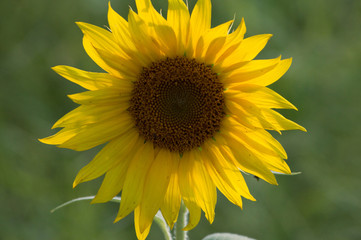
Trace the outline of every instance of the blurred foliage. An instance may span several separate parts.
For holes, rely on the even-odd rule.
[[[258,58],[276,57],[280,54],[294,59],[291,69],[281,80],[271,86],[299,108],[299,112],[289,110],[281,112],[308,129],[308,133],[291,131],[277,137],[285,147],[289,155],[288,163],[293,171],[302,171],[300,176],[278,176],[279,186],[275,187],[247,175],[246,179],[257,202],[244,201],[244,211],[234,206],[219,194],[215,221],[211,226],[203,217],[198,227],[190,232],[191,239],[197,240],[212,232],[232,232],[259,239],[361,239],[361,193],[360,162],[361,150],[361,93],[360,69],[361,63],[361,0],[280,0],[276,1],[246,0],[213,0],[213,26],[235,17],[237,25],[244,16],[248,30],[247,36],[272,32],[274,36]],[[86,203],[77,203],[50,214],[52,208],[73,198],[95,194],[101,180],[83,184],[72,190],[72,182],[78,170],[92,159],[98,149],[85,152],[76,152],[42,144],[36,140],[55,132],[49,129],[57,119],[75,107],[65,95],[82,91],[79,87],[61,78],[49,68],[55,65],[64,64],[88,70],[99,70],[82,49],[82,35],[73,22],[82,21],[101,26],[107,25],[107,0],[54,1],[36,0],[0,1],[0,58],[0,239],[8,240],[27,239],[79,240],[86,239],[135,239],[132,215],[115,224],[112,223],[118,208],[117,204],[112,203],[93,205]],[[128,5],[135,9],[134,0],[113,0],[112,5],[122,16],[127,17]],[[159,229],[154,225],[148,239],[161,239]],[[167,9],[165,0],[152,0],[157,8]],[[191,9],[195,1],[190,1]]]

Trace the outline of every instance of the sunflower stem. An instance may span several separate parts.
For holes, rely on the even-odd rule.
[[[188,215],[188,211],[183,202],[182,201],[181,205],[178,219],[176,223],[175,230],[175,240],[188,240],[188,238],[187,231],[182,230],[185,228],[187,221]]]
[[[169,228],[167,224],[162,215],[158,212],[155,217],[154,219],[155,223],[157,223],[163,234],[165,240],[172,240],[172,236]]]

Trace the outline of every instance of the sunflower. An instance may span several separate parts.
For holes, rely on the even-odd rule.
[[[170,228],[176,222],[182,200],[190,213],[189,222],[184,230],[190,230],[198,224],[202,210],[209,222],[213,222],[217,197],[217,189],[234,204],[242,208],[242,197],[253,200],[241,172],[254,175],[272,184],[277,184],[274,172],[288,174],[292,173],[285,161],[287,157],[285,150],[267,130],[278,131],[296,129],[306,131],[303,127],[285,118],[273,109],[297,109],[291,103],[267,87],[281,77],[291,65],[291,59],[280,59],[254,60],[272,35],[266,34],[243,38],[246,30],[244,19],[234,31],[230,31],[233,21],[211,28],[211,0],[198,0],[191,14],[183,0],[168,0],[167,19],[155,10],[150,0],[136,0],[137,13],[130,9],[127,22],[109,6],[108,16],[109,28],[105,29],[82,22],[77,23],[84,35],[83,44],[86,52],[105,72],[89,72],[66,66],[57,66],[53,68],[56,73],[88,90],[81,93],[69,95],[70,99],[81,105],[57,121],[52,128],[63,128],[54,135],[40,140],[41,142],[79,151],[87,150],[99,145],[106,144],[92,161],[80,170],[72,186],[106,175],[93,203],[107,202],[121,192],[121,200],[116,222],[134,211],[135,226],[138,239],[145,239],[148,234],[155,214],[160,210]]]

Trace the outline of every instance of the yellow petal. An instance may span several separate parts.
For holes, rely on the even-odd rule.
[[[116,117],[103,122],[86,125],[81,128],[79,128],[79,132],[74,136],[68,140],[58,146],[58,147],[63,148],[67,148],[72,149],[78,151],[84,151],[109,141],[124,133],[128,130],[134,126],[133,120],[128,112],[124,112]]]
[[[243,17],[241,21],[241,22],[235,31],[231,33],[227,36],[227,41],[225,46],[228,47],[229,47],[237,43],[240,43],[243,39],[246,32],[246,27],[245,22]]]
[[[95,63],[107,72],[114,76],[122,79],[127,78],[134,78],[138,74],[139,70],[139,65],[136,61],[130,60],[128,56],[124,54],[121,54],[121,50],[113,51],[109,49],[104,49],[100,44],[94,44],[94,40],[88,35],[90,34],[85,34],[83,38],[83,46],[86,52],[92,59]],[[130,69],[127,72],[126,68]],[[107,33],[109,31],[103,30]]]
[[[257,128],[262,129],[266,127],[262,124],[261,120],[256,116],[261,114],[259,110],[258,111],[258,112],[255,110],[252,112],[247,111],[246,107],[241,104],[239,100],[235,101],[233,101],[228,98],[226,98],[226,112],[232,117],[236,118],[242,125],[247,126],[247,127],[252,129]],[[271,126],[267,123],[268,125],[268,129],[267,127],[268,130]]]
[[[241,93],[252,93],[257,91],[265,87],[262,86],[249,83],[234,83],[236,84],[232,84],[228,85],[226,91],[225,89],[225,94],[229,94],[229,92],[230,90],[232,94],[231,94],[232,96],[236,94],[235,93],[237,94],[237,91]]]
[[[245,93],[245,92],[234,91],[235,94],[229,97],[230,99],[234,99],[234,101],[238,101],[236,100],[242,98],[246,99],[256,105],[257,107],[262,108],[284,109],[293,109],[297,110],[297,109],[294,105],[278,94],[272,90],[266,87],[262,87],[257,90],[257,91]],[[229,89],[233,90],[232,88]]]
[[[205,49],[206,51],[211,42],[218,38],[227,38],[228,32],[230,27],[233,22],[233,20],[226,22],[208,30],[209,31],[203,32],[205,33],[201,36],[206,44],[205,45],[206,47]]]
[[[244,99],[239,99],[235,100],[231,98],[227,98],[227,107],[231,112],[233,117],[235,117],[244,125],[251,128],[255,127],[256,128],[271,130],[280,131],[274,127],[264,116],[261,109],[254,104]]]
[[[234,20],[231,20],[216,26],[212,28],[203,35],[207,38],[211,38],[214,39],[218,37],[224,37],[228,36],[229,31],[232,24],[233,24]]]
[[[151,12],[152,10],[156,11],[155,10],[150,0],[135,0],[137,9],[138,11],[138,15],[143,18],[149,17],[148,16],[150,11]]]
[[[241,140],[234,133],[225,131],[222,135],[223,135],[228,144],[229,148],[225,147],[222,147],[222,153],[224,157],[230,161],[233,161],[236,166],[243,171],[254,175],[259,177],[272,184],[277,185],[277,182],[274,176],[268,168],[264,164],[261,159],[254,155],[248,148],[244,146]]]
[[[167,22],[162,15],[155,10],[150,0],[136,0],[137,10],[138,8],[138,13],[139,17],[143,19],[147,24],[150,28],[154,28],[158,25],[161,25],[168,26],[168,24]]]
[[[292,58],[283,60],[272,70],[263,75],[256,78],[251,79],[250,82],[250,83],[264,86],[267,86],[275,82],[276,81],[286,73],[290,66],[292,62]]]
[[[303,127],[296,123],[286,118],[277,112],[273,110],[269,109],[262,109],[262,113],[264,117],[272,126],[276,131],[287,130],[300,130],[306,132],[308,131]]]
[[[102,56],[100,56],[99,52],[95,49],[88,37],[85,35],[84,34],[83,41],[83,46],[86,52],[91,59],[100,67],[107,72],[113,75],[114,76],[121,78],[123,78],[123,77],[119,72],[119,71],[109,66],[108,65],[104,60]]]
[[[61,118],[53,125],[52,129],[61,127],[74,128],[80,128],[85,125],[101,122],[114,117],[120,114],[127,109],[127,106],[123,107],[116,108],[112,105],[108,106],[109,105],[82,105],[68,113]]]
[[[93,91],[88,91],[80,93],[69,95],[68,96],[70,99],[76,103],[81,104],[88,105],[97,104],[102,105],[100,104],[105,104],[109,105],[109,104],[121,106],[129,106],[130,94],[132,92],[128,91],[123,92],[119,90],[120,89],[109,87],[111,88],[107,88]]]
[[[238,137],[237,141],[249,151],[257,158],[261,160],[263,163],[269,170],[274,171],[281,172],[286,174],[290,174],[291,172],[286,162],[282,159],[282,155],[273,146],[269,144],[270,140],[263,139],[261,134],[256,133],[265,130],[259,130],[253,131],[249,130],[246,132],[244,126],[243,128],[239,127],[232,126],[232,130],[225,130],[228,131],[232,131],[233,135]],[[226,134],[228,133],[223,133]]]
[[[214,218],[214,210],[217,198],[216,193],[216,188],[204,166],[201,160],[200,154],[196,151],[191,151],[189,152],[185,152],[180,162],[179,169],[179,180],[180,190],[182,195],[184,199],[190,202],[194,202],[203,209],[206,217],[211,224]]]
[[[240,24],[236,30],[232,33],[227,36],[226,41],[222,50],[220,50],[216,57],[215,62],[216,66],[221,65],[223,61],[235,51],[239,46],[243,40],[246,29],[245,23],[243,17],[242,20]]]
[[[286,174],[291,174],[291,171],[289,167],[286,162],[280,157],[266,155],[263,159],[268,168],[269,169],[273,172],[281,173]],[[259,155],[263,154],[261,153],[259,153]]]
[[[173,27],[168,26],[168,22],[155,10],[150,0],[136,0],[137,7],[138,11],[138,15],[147,23],[149,32],[151,38],[159,43],[160,50],[168,57],[175,57],[177,52],[177,41],[175,33],[172,28]]]
[[[106,142],[112,139],[126,131],[130,128],[132,123],[129,116],[127,116],[127,113],[121,113],[120,115],[114,118],[104,120],[103,122],[90,124],[75,128],[66,128],[53,135],[39,140],[40,141],[47,144],[56,145],[61,148],[67,148],[72,149],[78,151],[83,151],[91,148]],[[118,124],[120,120],[121,124]]]
[[[204,38],[202,37],[201,36],[197,43],[195,50],[195,55],[194,57],[199,61],[203,61],[202,56],[205,46]]]
[[[204,163],[217,187],[231,202],[240,207],[242,207],[242,202],[241,195],[251,200],[255,200],[249,192],[247,185],[242,175],[235,165],[231,162],[225,159],[219,148],[212,143],[208,142],[203,152],[208,156]]]
[[[102,49],[94,48],[96,52],[97,52],[104,62],[105,64],[119,73],[117,76],[119,75],[126,79],[135,79],[138,75],[141,70],[141,66],[138,65],[140,64],[134,64],[133,60],[126,59],[119,56],[111,52]]]
[[[234,117],[229,117],[224,120],[223,124],[224,129],[228,131],[232,131],[250,145],[251,145],[256,149],[258,149],[265,154],[275,156],[279,156],[284,159],[287,159],[287,155],[286,152],[280,143],[269,133],[263,129],[254,129],[248,128],[239,123]]]
[[[122,82],[120,79],[113,77],[108,74],[104,73],[98,73],[83,71],[69,66],[65,66],[61,65],[63,66],[57,66],[52,68],[53,70],[63,77],[89,90],[96,90],[112,86],[117,82]]]
[[[116,165],[110,168],[110,170],[106,173],[101,185],[95,197],[92,201],[91,203],[102,203],[107,202],[111,200],[122,190],[126,175],[126,172],[129,165],[130,160],[133,155],[133,151],[128,155],[123,155],[115,159]]]
[[[155,215],[163,203],[164,198],[166,193],[171,175],[177,165],[176,159],[173,159],[174,154],[173,154],[167,149],[160,149],[160,150],[157,156],[154,160],[147,174],[143,193],[142,200],[139,206],[140,210],[139,223],[139,230],[142,234],[151,224]]]
[[[249,101],[244,99],[239,99],[235,100],[231,98],[227,98],[227,107],[231,112],[243,124],[248,127],[247,121],[252,126],[258,128],[263,128],[269,130],[274,130],[280,133],[280,131],[285,130],[289,130],[296,129],[306,131],[303,127],[292,121],[287,119],[280,114],[271,109],[265,108],[261,108]]]
[[[171,27],[166,25],[154,25],[154,29],[155,33],[154,35],[154,39],[158,39],[157,40],[160,45],[160,49],[163,53],[166,56],[172,58],[172,57],[176,57],[178,51],[177,46],[177,41],[175,33]]]
[[[109,1],[108,8],[108,21],[110,28],[111,29],[115,39],[122,49],[129,55],[129,51],[135,51],[136,49],[132,41],[129,31],[128,22],[122,17],[113,10],[110,3]]]
[[[224,65],[222,65],[224,61],[223,61],[219,64],[214,65],[214,71],[218,73],[219,73],[220,76],[222,80],[223,83],[223,81],[229,74],[230,73],[244,66],[245,65],[251,61],[237,62],[233,64],[229,64],[228,66]],[[235,49],[231,49],[232,52]],[[225,78],[224,76],[225,74]],[[226,84],[225,86],[227,86]]]
[[[168,7],[167,20],[169,24],[173,29],[177,38],[178,46],[177,48],[178,50],[177,54],[181,56],[185,51],[186,46],[189,38],[190,16],[188,9],[183,0],[168,0]]]
[[[139,204],[141,200],[143,194],[145,181],[147,180],[146,176],[154,159],[154,154],[153,143],[147,142],[142,144],[138,151],[132,160],[129,166],[123,188],[119,210],[115,222],[123,218],[133,211]]]
[[[89,40],[94,47],[100,49],[102,49],[122,57],[126,57],[121,49],[115,40],[113,34],[110,32],[104,29],[91,24],[86,23],[82,22],[77,22],[77,24],[83,33]]]
[[[192,12],[190,22],[191,28],[190,26],[192,42],[190,43],[194,45],[195,47],[199,39],[203,34],[205,32],[209,30],[211,26],[211,8],[212,8],[210,0],[198,0]]]
[[[130,33],[129,30],[129,26],[127,21],[113,10],[109,1],[108,20],[110,28],[111,29],[115,39],[125,53],[131,58],[135,65],[142,66],[146,66],[148,63],[145,57],[141,54],[139,54],[134,43]]]
[[[78,26],[80,27],[84,34],[83,41],[83,46],[87,53],[93,60],[97,64],[106,71],[112,74],[117,77],[128,76],[128,75],[133,76],[139,73],[136,71],[138,66],[133,61],[129,61],[129,57],[119,46],[112,33],[106,30],[96,26],[90,24],[77,22]],[[115,64],[116,60],[124,64],[129,70],[127,71],[123,69],[121,63]],[[114,64],[110,65],[109,66],[109,62]],[[110,60],[115,59],[114,62]],[[131,72],[132,74],[128,73]]]
[[[189,211],[189,217],[187,226],[183,229],[181,230],[185,231],[189,231],[196,227],[200,220],[201,214],[201,208],[195,203],[191,201],[187,200],[183,198],[185,206],[186,206]]]
[[[40,142],[47,144],[54,145],[58,145],[63,143],[75,136],[80,132],[80,129],[75,129],[71,128],[71,129],[66,128],[61,130],[60,131],[53,135],[42,139],[39,139]]]
[[[257,35],[244,39],[236,50],[235,50],[220,64],[224,67],[226,67],[238,62],[243,62],[253,60],[265,46],[272,35],[270,34],[263,34],[261,35]]]
[[[133,129],[129,131],[110,142],[98,153],[92,161],[81,169],[77,175],[73,183],[73,187],[77,186],[80,183],[92,180],[99,177],[111,169],[118,164],[122,163],[124,165],[132,157],[131,153],[137,150],[138,146],[137,144],[138,140],[138,132]]]
[[[207,50],[205,55],[204,60],[206,64],[212,64],[214,61],[216,57],[216,56],[219,52],[223,46],[226,40],[226,37],[219,37],[221,38],[214,39],[210,44]]]
[[[162,51],[161,53],[159,42],[155,41],[157,40],[151,37],[148,26],[144,20],[139,17],[136,13],[131,10],[129,12],[128,18],[129,30],[134,43],[139,53],[145,57],[148,64],[154,62],[162,57]]]
[[[240,46],[234,53],[234,55],[241,54],[241,56],[237,56],[240,58],[238,59],[243,59],[243,61],[248,61],[254,59],[265,46],[270,38],[272,37],[272,34],[260,34],[262,35],[257,35],[247,38],[242,41]]]
[[[178,167],[172,170],[174,171],[171,174],[169,183],[167,191],[165,195],[164,201],[162,206],[161,207],[162,214],[170,228],[172,229],[174,225],[177,220],[180,207],[181,203],[181,196],[179,188],[178,177],[177,171]],[[180,161],[174,156],[171,158],[176,161]]]
[[[251,80],[258,77],[263,75],[270,71],[274,70],[277,65],[281,61],[281,57],[279,57],[274,59],[260,60],[253,60],[249,62],[243,66],[237,69],[232,70],[231,72],[227,73],[223,71],[223,73],[227,75],[227,78],[223,81],[236,84]]]
[[[195,58],[207,64],[211,64],[213,63],[216,56],[221,50],[226,41],[226,37],[228,33],[229,28],[233,21],[234,20],[230,21],[229,21],[211,29],[206,32],[200,37],[196,46]]]
[[[145,240],[149,233],[151,227],[151,223],[142,233],[140,230],[140,206],[139,206],[134,209],[134,222],[136,233],[138,240]]]

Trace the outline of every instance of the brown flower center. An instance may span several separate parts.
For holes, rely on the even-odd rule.
[[[130,102],[131,107],[129,109],[140,135],[144,137],[147,141],[151,141],[156,146],[175,152],[183,153],[201,145],[206,140],[213,137],[214,133],[220,129],[220,125],[222,120],[225,115],[224,110],[224,104],[223,87],[217,76],[210,67],[193,59],[189,59],[185,57],[175,57],[152,63],[149,67],[144,67],[135,83]]]

